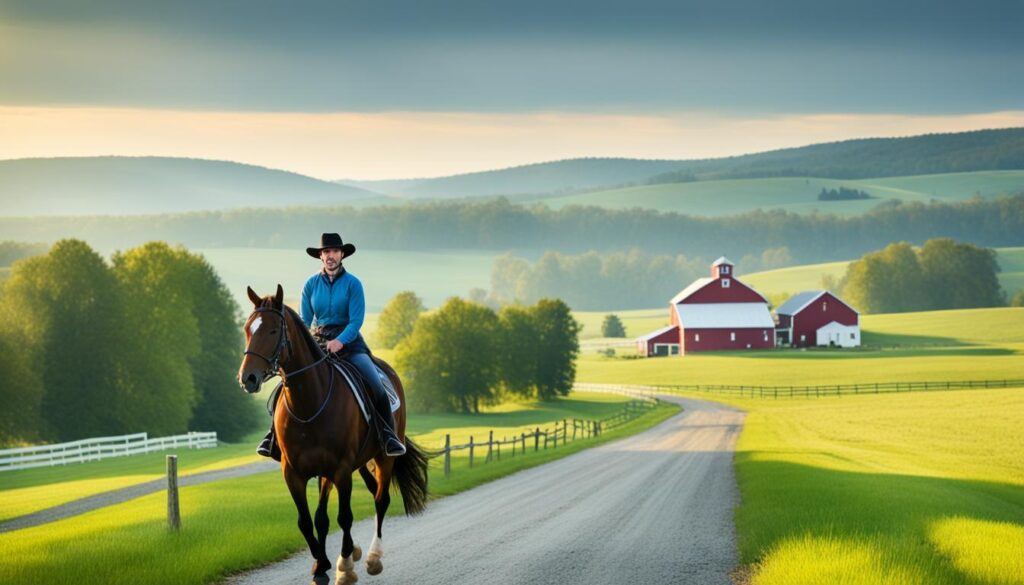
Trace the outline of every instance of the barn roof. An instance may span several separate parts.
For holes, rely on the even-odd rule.
[[[750,303],[713,303],[691,304],[677,304],[674,308],[684,329],[690,328],[719,329],[759,328],[772,329],[776,326],[765,303],[752,302]]]
[[[727,264],[731,266],[734,266],[735,264],[723,256],[720,256],[714,263],[713,261],[712,267],[717,266],[723,264]]]
[[[648,341],[665,333],[677,328],[677,325],[670,325],[647,334],[636,338],[636,341]]]
[[[824,290],[806,291],[796,294],[777,308],[775,312],[780,315],[795,315],[801,311],[818,298],[830,291]],[[837,296],[833,294],[832,296],[855,312],[859,314],[857,310]]]
[[[696,280],[671,299],[670,303],[673,305],[679,303],[708,284],[715,280],[715,279],[708,277],[704,277]]]

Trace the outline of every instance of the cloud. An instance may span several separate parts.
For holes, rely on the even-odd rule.
[[[792,112],[960,113],[1012,109],[1024,89],[1024,42],[1019,32],[1024,22],[1024,3],[1015,0],[830,2],[805,0],[641,1],[486,2],[467,0],[282,3],[268,0],[180,0],[174,3],[118,0],[38,0],[0,3],[0,103],[11,105],[84,105],[206,110],[331,112],[438,111],[462,112],[613,111],[638,113],[675,108],[753,113]]]
[[[426,112],[323,113],[191,111],[128,108],[0,107],[0,159],[35,157],[116,155],[189,157],[228,160],[285,169],[326,179],[349,178],[392,178],[434,176],[491,169],[543,161],[588,156],[675,159],[719,157],[844,139],[1024,126],[1024,110],[965,115],[831,114],[784,114],[744,116],[702,111],[665,111],[640,114],[540,112],[526,113]]]

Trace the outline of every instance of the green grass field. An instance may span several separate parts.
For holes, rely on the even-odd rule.
[[[626,339],[631,339],[667,325],[669,317],[668,308],[668,300],[666,299],[665,307],[658,309],[628,310],[620,311],[573,311],[573,317],[584,326],[579,335],[579,340],[588,340],[601,338],[601,326],[606,316],[613,313],[619,317],[626,330]]]
[[[739,278],[765,295],[778,295],[782,293],[794,294],[802,291],[822,289],[822,278],[827,275],[838,280],[843,276],[850,261],[840,261],[827,263],[803,265],[767,271],[744,274],[739,270]],[[1002,271],[998,276],[1001,285],[1010,297],[1017,291],[1024,287],[1024,247],[1012,247],[1010,248],[996,248],[997,258]]]
[[[722,399],[748,411],[735,462],[742,502],[735,515],[742,563],[748,567],[754,585],[838,583],[853,585],[896,584],[1024,584],[1024,466],[1024,388],[790,400]]]
[[[166,529],[166,496],[162,492],[51,524],[0,535],[0,554],[5,560],[0,566],[0,583],[62,582],[72,580],[85,584],[147,583],[151,585],[213,582],[233,573],[267,564],[306,548],[296,528],[294,507],[278,473],[269,473],[183,488],[181,492],[182,530],[176,535]],[[536,465],[651,427],[679,410],[673,405],[663,404],[656,410],[596,438],[573,442],[556,450],[551,449],[468,468],[467,459],[455,459],[451,477],[446,479],[440,469],[441,459],[431,461],[431,491],[436,497],[458,492],[524,468]],[[373,516],[372,499],[358,483],[352,500],[356,520]],[[539,409],[541,417],[553,420],[576,410],[572,405],[560,410]],[[585,413],[596,414],[613,404],[603,398],[581,408]],[[517,424],[524,421],[518,411],[524,408],[508,408],[507,416]],[[401,514],[401,499],[395,498],[389,514]],[[356,534],[356,541],[367,547],[371,534]]]
[[[937,200],[946,202],[966,200],[978,193],[987,197],[1024,191],[1024,171],[988,171],[857,180],[839,180],[802,177],[723,180],[641,186],[545,198],[538,201],[556,209],[571,205],[592,205],[614,209],[626,209],[635,207],[705,216],[722,216],[762,209],[781,209],[798,213],[816,212],[855,215],[867,211],[885,201],[896,200],[908,202]],[[816,199],[822,188],[835,189],[841,186],[862,190],[870,194],[873,199],[853,201],[821,202]]]

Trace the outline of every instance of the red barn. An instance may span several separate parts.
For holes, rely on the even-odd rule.
[[[647,355],[661,355],[684,354],[699,351],[716,351],[734,349],[763,349],[775,346],[775,325],[768,308],[767,300],[753,289],[736,279],[733,272],[734,264],[722,256],[711,265],[711,278],[701,278],[691,284],[673,298],[670,303],[671,326],[654,332],[638,339],[638,349]],[[673,352],[673,343],[679,346]]]
[[[776,309],[777,322],[776,333],[780,344],[798,347],[821,346],[855,347],[860,345],[859,313],[838,297],[826,290],[802,292],[792,297]]]

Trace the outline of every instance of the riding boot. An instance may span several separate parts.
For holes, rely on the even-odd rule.
[[[391,408],[391,404],[386,392],[380,392],[379,394],[375,392],[375,402],[377,418],[378,439],[387,457],[398,457],[403,455],[407,452],[405,446],[397,434],[394,416]]]
[[[271,458],[276,461],[281,462],[281,452],[276,440],[276,435],[273,420],[273,416],[281,386],[279,385],[273,392],[269,401],[269,406],[268,411],[271,416],[271,424],[270,429],[257,448],[256,453],[262,456]]]

